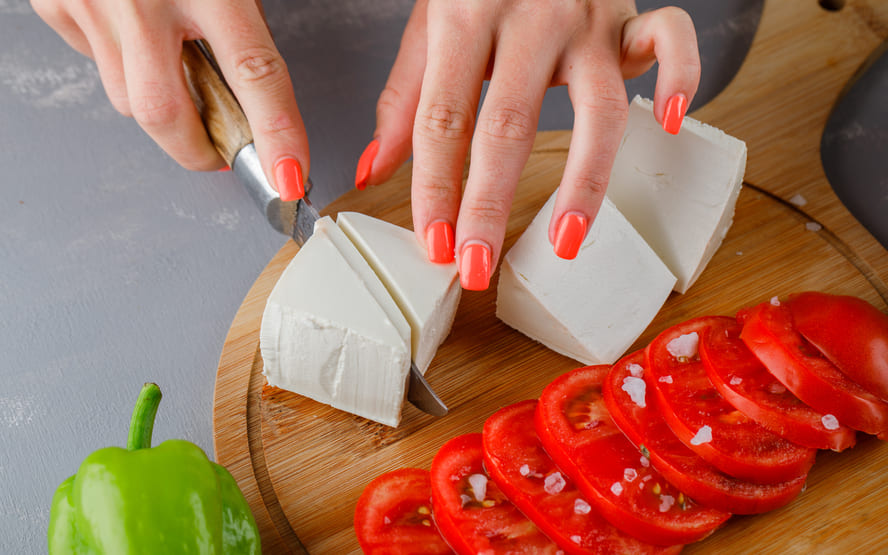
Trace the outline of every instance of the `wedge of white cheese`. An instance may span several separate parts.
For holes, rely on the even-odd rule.
[[[437,350],[449,334],[461,296],[461,289],[455,264],[435,264],[429,262],[427,254],[417,241],[413,232],[380,219],[354,212],[340,212],[337,217],[337,223],[371,266],[383,283],[410,325],[413,361],[422,374],[426,372]]]
[[[655,316],[673,288],[676,278],[633,227],[609,200],[605,200],[574,260],[564,260],[555,255],[547,233],[555,198],[554,193],[505,257],[501,267],[498,286],[496,315],[505,323],[557,352],[589,365],[613,363],[631,346]]]
[[[607,195],[666,264],[677,278],[675,291],[685,293],[698,277],[720,245],[732,222],[734,209],[745,171],[747,150],[744,142],[700,121],[686,117],[678,135],[669,134],[657,123],[652,113],[653,103],[649,100],[636,96],[630,104],[627,126],[612,169]]]
[[[316,223],[314,233],[288,265],[267,300],[260,331],[260,348],[264,364],[263,372],[270,385],[286,389],[341,409],[390,426],[398,426],[405,393],[410,363],[410,327],[382,284],[357,250],[328,216]]]

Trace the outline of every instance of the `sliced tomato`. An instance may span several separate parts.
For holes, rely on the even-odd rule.
[[[888,430],[888,405],[850,379],[830,362],[795,329],[790,311],[784,304],[765,302],[744,310],[737,317],[744,324],[740,337],[755,355],[778,380],[803,402],[824,414],[834,416],[839,423],[863,432],[873,434]]]
[[[639,350],[616,362],[603,385],[604,398],[613,419],[631,442],[650,458],[651,464],[671,483],[696,501],[716,509],[737,514],[757,514],[781,507],[793,500],[804,489],[806,476],[802,475],[793,480],[773,485],[762,485],[735,478],[720,471],[693,452],[677,438],[659,414],[657,395],[647,393],[643,378],[646,364],[643,350]]]
[[[679,553],[682,546],[660,547],[645,543],[623,533],[611,525],[585,500],[569,478],[563,474],[544,450],[534,430],[534,418],[537,400],[527,400],[501,409],[486,420],[483,432],[484,459],[486,471],[510,500],[516,506],[568,554],[592,554],[619,553],[625,555]]]
[[[786,303],[792,315],[796,329],[842,372],[880,399],[888,401],[888,316],[863,300],[852,296],[836,295],[818,292],[805,292],[788,296]]]
[[[439,533],[431,514],[431,487],[429,471],[417,468],[404,468],[380,475],[366,486],[356,505],[354,524],[357,538],[364,554],[393,555],[449,554],[453,552]]]
[[[630,535],[656,545],[688,544],[706,537],[727,520],[731,514],[697,504],[673,486],[651,467],[649,461],[630,443],[613,422],[602,399],[601,384],[611,367],[603,365],[576,369],[557,378],[542,391],[535,415],[535,429],[544,448],[560,469],[570,477],[585,498],[592,503],[611,524]]]
[[[807,473],[814,462],[816,450],[797,445],[767,430],[736,409],[721,396],[710,380],[698,355],[699,334],[708,327],[720,325],[720,320],[731,318],[719,316],[705,316],[692,319],[664,330],[646,347],[645,383],[656,392],[661,415],[678,438],[702,458],[726,474],[755,483],[772,484],[794,480]]]
[[[459,435],[443,445],[434,458],[431,465],[432,497],[434,518],[442,535],[454,550],[462,555],[490,554],[556,554],[559,550],[558,546],[544,534],[508,500],[494,481],[490,479],[483,467],[482,433]]]
[[[719,319],[703,332],[700,342],[700,356],[707,374],[718,391],[730,404],[769,430],[797,444],[813,448],[841,451],[853,446],[856,440],[855,431],[807,405],[800,400],[771,374],[740,338],[742,327],[735,319]]]

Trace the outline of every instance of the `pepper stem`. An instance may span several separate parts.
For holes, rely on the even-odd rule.
[[[135,405],[131,420],[127,443],[127,450],[133,450],[151,447],[153,427],[156,414],[162,395],[159,387],[153,383],[144,383]]]

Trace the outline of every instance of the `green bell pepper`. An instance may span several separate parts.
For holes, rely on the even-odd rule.
[[[109,447],[94,452],[83,461],[77,472],[59,486],[53,497],[48,532],[49,554],[190,554],[261,554],[259,531],[248,504],[230,473],[223,467],[209,460],[198,446],[183,440],[169,440],[154,448],[150,447],[154,420],[161,397],[160,389],[154,384],[144,384],[137,401],[130,426],[127,448]]]

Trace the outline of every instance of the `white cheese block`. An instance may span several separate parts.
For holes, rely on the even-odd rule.
[[[702,122],[686,117],[678,135],[668,134],[654,119],[652,101],[636,96],[630,104],[627,126],[612,169],[607,195],[663,260],[677,278],[675,290],[683,294],[695,281],[720,245],[732,222],[734,209],[745,171],[747,150],[744,142]]]
[[[657,313],[675,285],[675,277],[612,203],[606,198],[574,260],[564,260],[555,255],[547,233],[555,198],[554,193],[502,261],[498,286],[496,315],[505,323],[558,352],[588,365],[613,363],[631,346]]]
[[[449,334],[459,302],[461,291],[456,264],[436,264],[429,261],[427,254],[417,241],[412,231],[379,219],[355,212],[339,212],[336,223],[345,233],[379,277],[410,325],[413,360],[420,372],[425,373],[439,347]]]
[[[263,372],[270,385],[283,388],[338,408],[390,426],[398,425],[405,395],[410,362],[409,327],[378,279],[354,248],[332,221],[325,217],[316,225],[314,233],[288,265],[267,300],[260,331],[260,348],[264,364]]]

